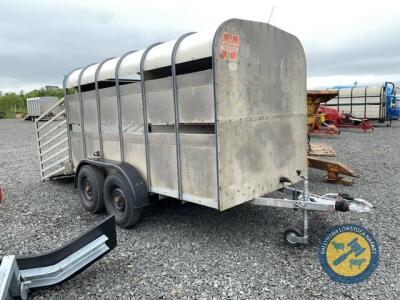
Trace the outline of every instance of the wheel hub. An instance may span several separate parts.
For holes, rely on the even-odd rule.
[[[124,212],[125,210],[125,198],[123,193],[121,189],[117,188],[113,191],[112,197],[115,208],[120,212]]]
[[[92,183],[88,178],[84,178],[83,183],[83,191],[84,195],[87,200],[92,201],[93,199],[93,187]]]
[[[287,236],[287,239],[289,243],[294,244],[298,243],[297,242],[297,236],[296,234],[292,232],[293,233],[289,233]]]

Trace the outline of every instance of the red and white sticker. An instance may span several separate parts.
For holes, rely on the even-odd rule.
[[[238,34],[231,34],[227,32],[224,32],[221,38],[220,43],[220,55],[224,60],[231,61],[237,61],[238,54],[239,50],[240,38]]]

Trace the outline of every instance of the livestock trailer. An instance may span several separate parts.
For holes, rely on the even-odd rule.
[[[395,92],[395,86],[392,82],[387,82],[383,85],[369,86],[351,86],[353,87],[341,86],[332,88],[338,90],[338,96],[323,105],[337,109],[337,111],[351,114],[356,117],[369,119],[381,122],[389,121],[398,119],[400,115],[400,111],[399,100]]]
[[[235,19],[223,23],[211,33],[188,33],[173,41],[153,44],[143,50],[131,51],[117,58],[110,58],[73,71],[64,78],[66,120],[51,127],[52,119],[42,125],[39,118],[36,123],[42,180],[74,173],[82,204],[88,211],[97,212],[105,209],[116,217],[116,223],[123,227],[129,227],[139,220],[141,208],[149,204],[149,194],[162,195],[213,208],[222,211],[244,203],[269,206],[299,208],[304,210],[304,236],[292,231],[286,233],[287,240],[293,243],[307,242],[308,210],[369,210],[370,205],[362,200],[350,199],[336,195],[319,196],[308,194],[307,177],[306,77],[306,65],[303,47],[296,37],[269,24]],[[264,195],[304,180],[304,191],[292,190],[295,200],[268,198]]]
[[[59,101],[58,97],[35,97],[33,98],[28,98],[26,99],[27,109],[27,118],[31,118],[32,119],[36,118],[40,116],[47,111],[56,103]]]

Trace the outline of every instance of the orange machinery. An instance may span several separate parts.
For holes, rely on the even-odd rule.
[[[307,123],[309,135],[316,132],[334,135],[340,133],[337,127],[333,124],[329,124],[325,122],[325,115],[320,113],[319,112],[320,102],[324,103],[336,97],[339,93],[335,90],[309,90],[307,93]],[[319,157],[317,151],[312,151],[313,149],[324,148],[329,148],[329,146],[324,144],[316,145],[318,144],[310,144],[309,150],[308,163],[309,168],[319,169],[327,172],[327,174],[324,178],[327,182],[336,183],[340,183],[346,185],[351,185],[353,181],[342,177],[339,175],[344,175],[352,177],[358,177],[358,175],[348,166],[342,163],[329,160]],[[327,152],[334,152],[333,149]]]
[[[334,98],[338,95],[338,91],[334,90],[308,90],[307,93],[307,120],[308,130],[309,134],[314,134],[318,133],[335,135],[340,133],[336,125],[325,123],[325,114],[319,113],[320,105],[321,103],[325,103],[330,100]]]

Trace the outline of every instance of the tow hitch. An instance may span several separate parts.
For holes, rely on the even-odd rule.
[[[291,245],[302,244],[308,244],[309,211],[333,212],[338,211],[345,212],[349,211],[358,212],[369,212],[373,206],[368,202],[359,198],[354,198],[346,194],[342,194],[330,193],[322,195],[310,194],[308,184],[308,179],[300,174],[299,170],[298,172],[299,176],[303,179],[303,191],[293,188],[284,186],[280,191],[293,195],[293,199],[283,198],[285,199],[262,197],[258,197],[251,201],[251,204],[256,205],[273,207],[297,209],[303,210],[303,235],[292,229],[286,231],[284,235],[286,242]],[[282,183],[289,181],[283,180]]]

